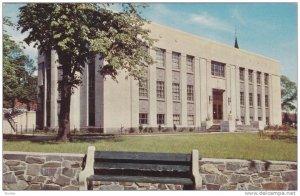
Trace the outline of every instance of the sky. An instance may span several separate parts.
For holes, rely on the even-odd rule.
[[[278,60],[281,65],[281,73],[287,76],[293,81],[297,83],[298,63],[297,55],[298,37],[297,33],[298,29],[297,24],[297,3],[202,3],[148,3],[149,6],[142,12],[144,17],[151,21],[199,36],[203,38],[234,46],[235,30],[236,29],[240,49],[252,52]],[[6,4],[3,4],[3,16],[11,17],[12,22],[17,22],[18,9],[22,4]],[[11,34],[16,41],[21,41],[27,36],[15,30],[8,30],[8,33]],[[26,47],[25,52],[27,54],[36,61],[37,57],[37,50],[32,47]]]

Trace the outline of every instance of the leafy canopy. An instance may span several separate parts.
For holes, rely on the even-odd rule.
[[[144,25],[147,21],[140,16],[140,10],[145,5],[135,4],[122,4],[123,8],[122,12],[115,12],[109,9],[112,4],[78,3],[53,3],[49,4],[28,4],[20,9],[20,17],[17,28],[21,28],[22,33],[28,31],[30,35],[24,40],[27,44],[34,43],[41,53],[46,53],[52,50],[56,51],[58,55],[58,60],[61,65],[65,73],[62,79],[64,83],[75,87],[82,81],[76,72],[82,73],[85,65],[90,58],[94,58],[96,54],[100,54],[102,59],[105,59],[106,64],[100,68],[100,72],[103,76],[110,75],[114,80],[120,70],[125,70],[129,76],[133,76],[136,79],[141,79],[143,75],[144,67],[149,64],[153,63],[152,58],[144,48],[152,47],[154,40],[148,36],[150,30],[144,29]]]
[[[289,80],[287,76],[282,75],[281,78],[281,97],[282,101],[281,106],[283,110],[288,111],[294,110],[296,109],[297,93],[297,88],[296,83]]]

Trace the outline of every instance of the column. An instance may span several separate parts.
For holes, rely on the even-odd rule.
[[[236,105],[236,113],[234,117],[235,118],[239,119],[241,122],[241,114],[240,97],[240,89],[239,72],[239,67],[237,66],[235,66],[235,87],[236,93],[235,100],[236,101],[232,100],[232,104]]]
[[[257,97],[258,92],[257,85],[257,74],[256,76],[257,72],[255,71],[252,72],[253,76],[252,74],[253,80],[253,85],[254,89],[253,94],[253,100],[254,116],[254,121],[258,121],[258,112]]]
[[[244,81],[245,85],[245,96],[244,94],[245,98],[245,124],[248,125],[250,124],[250,120],[249,115],[250,117],[249,104],[249,84],[248,80],[246,80]],[[248,69],[245,69],[245,76],[248,75]]]
[[[181,125],[183,126],[187,126],[187,81],[186,64],[186,56],[185,54],[181,54],[180,63],[180,85],[181,93],[180,91],[181,109]]]
[[[225,67],[225,92],[223,94],[223,119],[224,121],[228,121],[228,116],[231,110],[231,103],[228,101],[231,96],[231,84],[230,86],[231,80],[231,66],[230,64],[226,64]]]
[[[211,61],[210,59],[206,59],[206,89],[205,87],[206,91],[207,107],[206,105],[207,117],[206,115],[205,120],[208,116],[212,122],[213,119],[213,99],[212,88],[211,83],[212,85],[211,78]]]
[[[103,60],[100,60],[100,56],[98,53],[95,57],[95,97],[95,126],[98,127],[103,127],[103,115],[102,111],[103,105],[103,76],[97,71],[99,71],[99,67],[102,66],[103,62]],[[89,115],[88,112],[88,103],[87,106],[87,116]],[[88,99],[88,93],[87,95],[87,101]],[[88,123],[88,119],[87,117],[87,121]],[[88,90],[88,87],[87,88]]]
[[[88,72],[89,74],[88,64],[86,64],[84,68],[84,70],[82,74],[82,83],[80,87],[80,100],[81,98],[80,107],[81,112],[80,123],[80,127],[87,127],[88,125],[88,115],[89,117],[88,110],[88,103],[89,105],[88,98],[88,88],[89,84],[88,79]]]
[[[43,127],[47,127],[47,112],[50,112],[48,111],[47,110],[47,67],[49,62],[48,61],[47,55],[45,53],[45,60],[43,68],[44,78],[44,90],[43,107]]]
[[[229,107],[232,114],[232,121],[235,123],[236,118],[237,114],[236,109],[237,105],[236,102],[237,104],[236,96],[237,98],[236,93],[236,88],[235,86],[237,82],[236,79],[235,67],[234,65],[230,65],[230,102]]]
[[[70,113],[70,130],[74,130],[75,129],[79,130],[80,128],[80,88],[73,88],[73,94],[71,96]],[[81,74],[77,72],[76,74],[78,75]]]
[[[264,74],[265,73],[261,72],[261,90],[262,88],[261,95],[261,100],[262,116],[262,120],[264,125],[265,125],[266,119],[266,115],[265,100],[265,89],[264,78]],[[269,83],[269,89],[270,87],[269,91],[269,93],[270,91],[269,96],[271,96],[272,92],[271,94],[272,90],[271,92],[270,80]],[[271,115],[270,116],[270,123],[271,121],[271,117],[272,119]],[[272,108],[271,106],[270,108],[270,102],[269,105],[270,109]],[[271,114],[271,111],[272,110],[270,110],[270,115]],[[269,79],[271,78],[270,76]],[[271,100],[270,98],[268,99]]]
[[[202,88],[201,87],[201,82],[200,63],[200,59],[195,57],[194,62],[194,99],[195,121],[195,125],[196,127],[200,127],[201,125],[201,121],[203,121],[202,119],[202,115],[204,115],[204,110],[200,108],[202,108],[201,101],[202,101],[201,92]],[[204,77],[203,75],[202,77]]]
[[[165,83],[166,101],[167,108],[166,109],[166,125],[169,127],[173,127],[173,107],[172,88],[172,51],[168,50],[167,50],[165,54],[165,70],[166,76]]]
[[[51,76],[51,95],[50,104],[51,108],[50,122],[50,128],[52,129],[56,129],[58,126],[58,115],[57,108],[58,90],[58,75],[57,64],[59,63],[56,63],[57,59],[57,56],[55,51],[53,49],[51,52],[50,62]],[[49,112],[48,110],[47,112]]]
[[[148,116],[149,122],[149,126],[153,127],[157,127],[157,103],[156,86],[156,66],[155,64],[151,66],[149,66],[149,81],[148,79],[149,85],[149,112]],[[155,52],[156,51],[152,50],[150,51],[150,55],[155,57]]]

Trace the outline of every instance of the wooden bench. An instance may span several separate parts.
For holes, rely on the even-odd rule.
[[[199,171],[199,157],[198,150],[192,150],[191,154],[158,153],[134,152],[118,152],[96,151],[94,146],[89,146],[85,158],[84,170],[79,175],[79,180],[80,190],[93,190],[93,181],[127,182],[161,183],[166,184],[181,184],[185,190],[193,190],[191,189],[199,190],[202,186],[202,180]]]

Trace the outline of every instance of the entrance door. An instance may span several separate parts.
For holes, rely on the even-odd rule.
[[[223,92],[225,91],[221,90],[218,90],[214,89],[213,92],[213,122],[216,123],[220,123],[220,122],[223,118]]]

